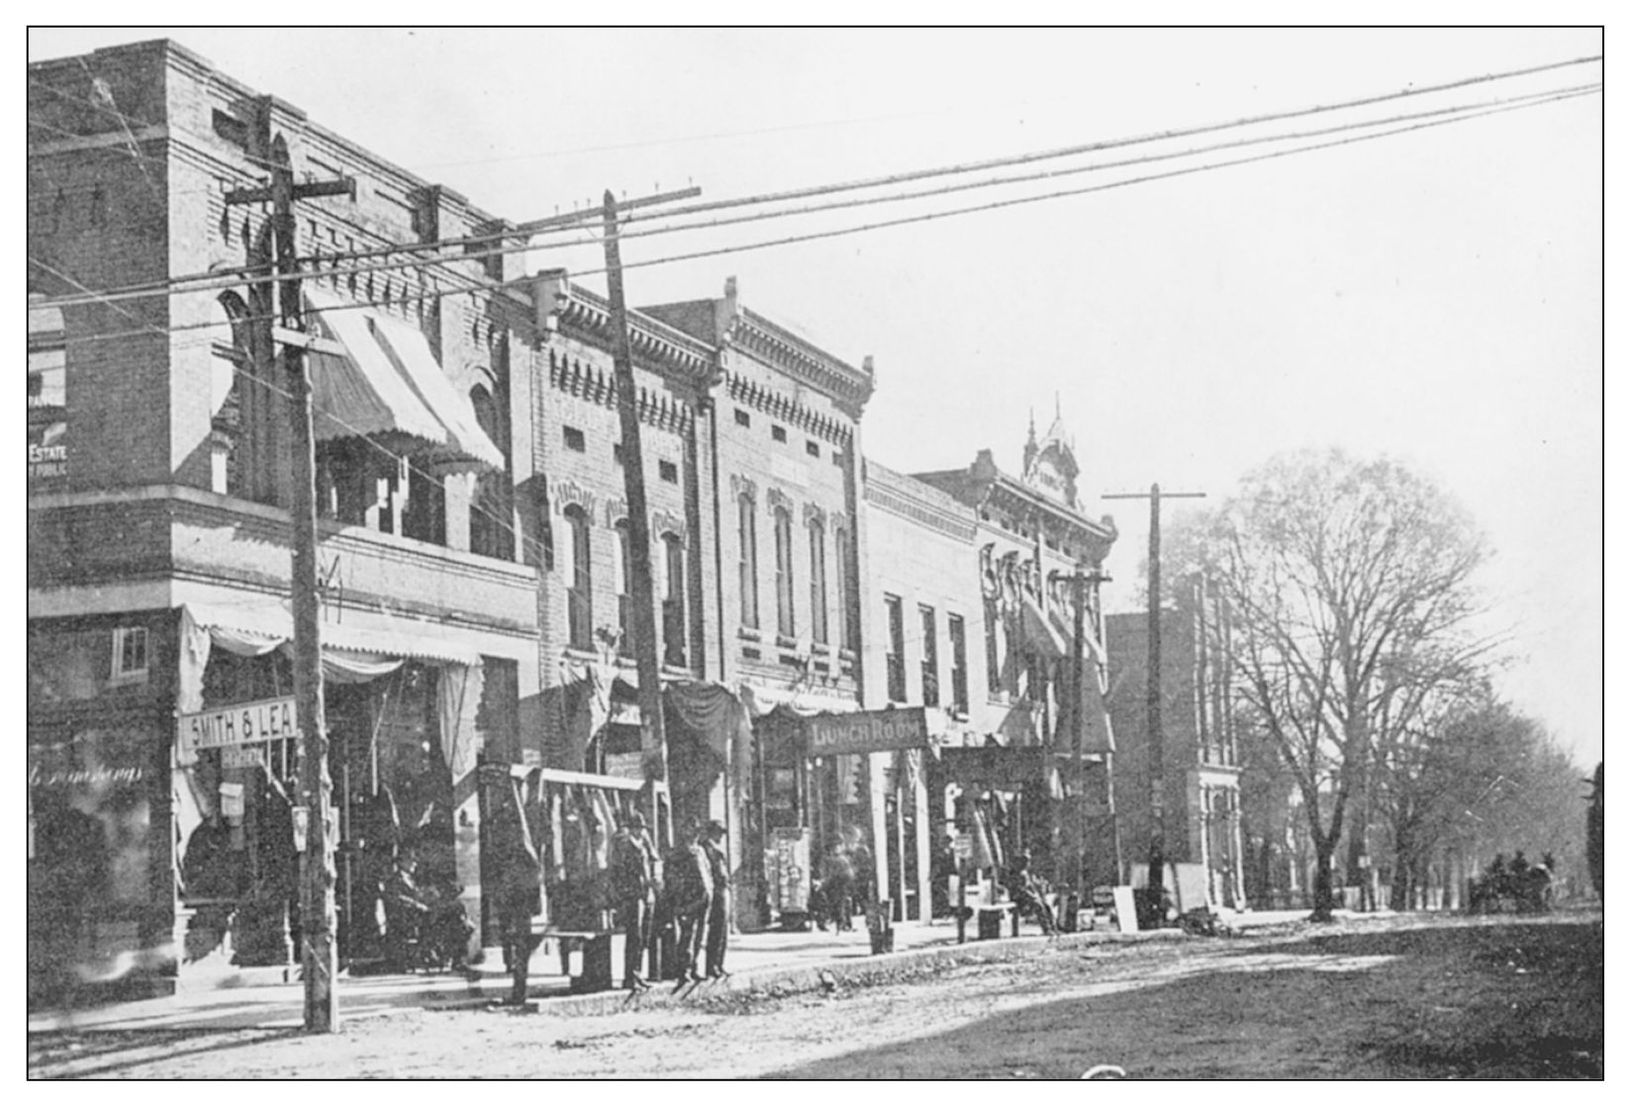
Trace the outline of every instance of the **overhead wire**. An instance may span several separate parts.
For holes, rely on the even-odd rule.
[[[871,178],[670,208],[647,214],[629,214],[622,219],[625,224],[680,217],[701,212],[764,204],[951,174],[964,174],[1178,138],[1382,103],[1601,61],[1601,54],[1535,66],[1478,75],[1432,85],[1291,110],[1264,113],[1230,121],[1222,121],[968,163]],[[357,259],[442,247],[465,246],[515,239],[525,231],[532,237],[580,232],[585,222],[534,230],[517,227],[493,233],[477,234],[426,242],[410,242],[343,254],[348,258]],[[538,249],[536,242],[482,254],[494,255]],[[1361,127],[1382,123],[1368,119],[1352,124]],[[587,222],[599,214],[592,209],[586,212]],[[452,258],[464,259],[481,258],[479,253]],[[1551,92],[1528,93],[1540,97]],[[100,104],[87,104],[104,110]],[[1457,106],[1442,110],[1460,110]]]
[[[613,236],[620,241],[788,217],[933,197],[990,187],[1006,186],[1090,172],[1203,155],[1233,148],[1289,141],[1387,126],[1398,122],[1452,115],[1454,120],[1480,117],[1496,107],[1534,105],[1601,89],[1601,84],[1582,84],[1470,104],[1464,104],[1334,125],[1316,129],[1254,136],[1201,146],[1134,157],[891,194],[849,199],[798,208],[640,230],[615,232]],[[343,267],[339,261],[357,259],[358,253],[315,253],[302,259],[319,273],[350,275],[436,267],[540,249],[531,243],[456,255]],[[207,285],[164,291],[155,284],[106,291],[107,298],[127,299],[167,292],[204,292],[302,277],[301,273],[253,277],[242,282],[221,282],[226,273],[203,273],[176,278],[200,281],[217,280]],[[410,250],[446,246],[445,242],[424,242],[407,246]],[[1288,152],[1307,151],[1330,146],[1326,143],[1299,147]],[[73,304],[73,298],[56,298],[50,304]],[[474,288],[486,289],[493,284],[483,281]],[[469,243],[469,238],[453,238],[453,243]],[[1409,127],[1374,136],[1406,132]],[[1057,197],[1081,192],[1052,192]],[[1224,161],[1222,166],[1249,161]],[[388,252],[374,249],[370,255]]]
[[[1452,116],[1291,148],[1138,176],[1086,187],[1065,189],[821,231],[623,263],[624,270],[643,268],[849,235],[886,228],[1076,196],[1260,162],[1458,123],[1472,119],[1564,101],[1596,93],[1599,85],[1588,85],[1579,90],[1543,93],[1541,98],[1522,97],[1523,101],[1462,112]],[[463,287],[405,295],[394,300],[400,303],[475,293],[477,289]],[[533,283],[533,275],[517,279],[482,284],[481,291],[486,292]],[[606,274],[604,266],[567,272],[568,279]],[[217,322],[171,327],[170,332],[219,327]],[[376,308],[376,302],[359,302],[330,307],[335,309]],[[123,333],[100,333],[76,338],[85,341],[116,338]],[[299,277],[323,277],[346,273],[317,269]],[[239,283],[210,289],[231,289],[245,284]],[[296,276],[275,276],[273,282]],[[358,272],[381,269],[378,265]],[[475,255],[447,259],[479,258]]]
[[[395,453],[368,434],[332,412],[312,405],[312,412],[333,422],[350,436],[357,438],[408,470],[410,477],[417,475],[436,490],[446,495],[447,489],[440,480],[402,460],[402,456]],[[520,530],[509,519],[497,515],[473,501],[468,502],[472,510],[492,520],[517,539],[520,544],[542,552],[547,546],[542,540],[534,538]],[[235,360],[227,359],[235,374],[287,400],[294,400],[294,394],[245,368]],[[109,306],[158,335],[168,335],[167,330],[147,323],[116,301]],[[65,281],[79,286],[88,293],[96,293],[67,274],[40,262],[41,267]],[[237,323],[244,323],[251,318],[240,318]],[[324,310],[309,310],[320,315]]]

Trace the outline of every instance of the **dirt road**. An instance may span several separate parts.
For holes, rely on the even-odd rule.
[[[1300,926],[1244,937],[1066,948],[1010,962],[973,963],[919,983],[887,984],[776,998],[764,994],[592,1018],[555,1018],[498,1011],[418,1011],[356,1022],[334,1037],[271,1032],[50,1034],[30,1037],[30,1077],[500,1077],[1075,1078],[1095,1064],[1116,1064],[1132,1078],[1590,1078],[1603,1076],[1603,927],[1597,912],[1527,919],[1432,916],[1358,920],[1333,927]]]

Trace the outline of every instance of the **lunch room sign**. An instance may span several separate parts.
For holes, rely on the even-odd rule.
[[[818,714],[807,719],[807,756],[842,755],[929,747],[924,708],[914,707],[841,714]]]

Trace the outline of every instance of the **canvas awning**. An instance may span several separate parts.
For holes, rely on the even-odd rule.
[[[323,649],[473,666],[482,664],[481,654],[462,642],[437,636],[435,625],[404,621],[399,628],[389,630],[355,623],[320,623],[319,636]],[[258,639],[273,643],[270,648],[293,639],[292,616],[286,604],[271,602],[224,605],[190,601],[185,605],[195,624],[210,631],[216,640],[248,650],[269,648],[253,642]]]
[[[406,449],[426,450],[442,463],[504,469],[504,456],[478,425],[469,399],[455,388],[441,369],[422,333],[409,325],[370,310],[362,310],[311,284],[304,291],[318,323],[347,351],[345,357],[312,351],[314,435],[320,441],[362,434],[395,440]]]
[[[1047,658],[1057,659],[1065,657],[1068,651],[1067,641],[1049,621],[1041,607],[1031,599],[1023,597],[1020,601],[1022,634],[1027,646],[1034,652]]]

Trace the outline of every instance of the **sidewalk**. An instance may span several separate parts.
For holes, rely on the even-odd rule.
[[[604,1014],[681,995],[687,999],[771,988],[793,992],[875,972],[948,966],[972,955],[991,957],[1100,942],[1149,940],[1181,934],[1175,931],[1124,934],[1112,930],[1081,932],[1050,940],[1032,924],[1022,924],[1019,936],[977,941],[973,920],[967,927],[967,943],[959,947],[955,922],[943,919],[931,925],[896,924],[894,953],[874,956],[860,921],[854,931],[755,932],[735,935],[727,952],[728,978],[687,987],[677,994],[668,983],[635,995],[622,991],[572,994],[558,954],[537,953],[530,966],[529,1008],[550,1015]],[[278,971],[246,971],[243,986],[186,993],[168,997],[31,1013],[29,1032],[71,1029],[212,1029],[291,1028],[302,1025],[304,988],[295,972],[286,984]],[[405,974],[339,978],[340,1019],[428,1009],[482,1009],[509,996],[511,981],[503,972],[490,970],[464,974]],[[1308,913],[1271,912],[1223,916],[1232,926],[1296,921]],[[614,942],[615,967],[622,962],[622,938]]]

